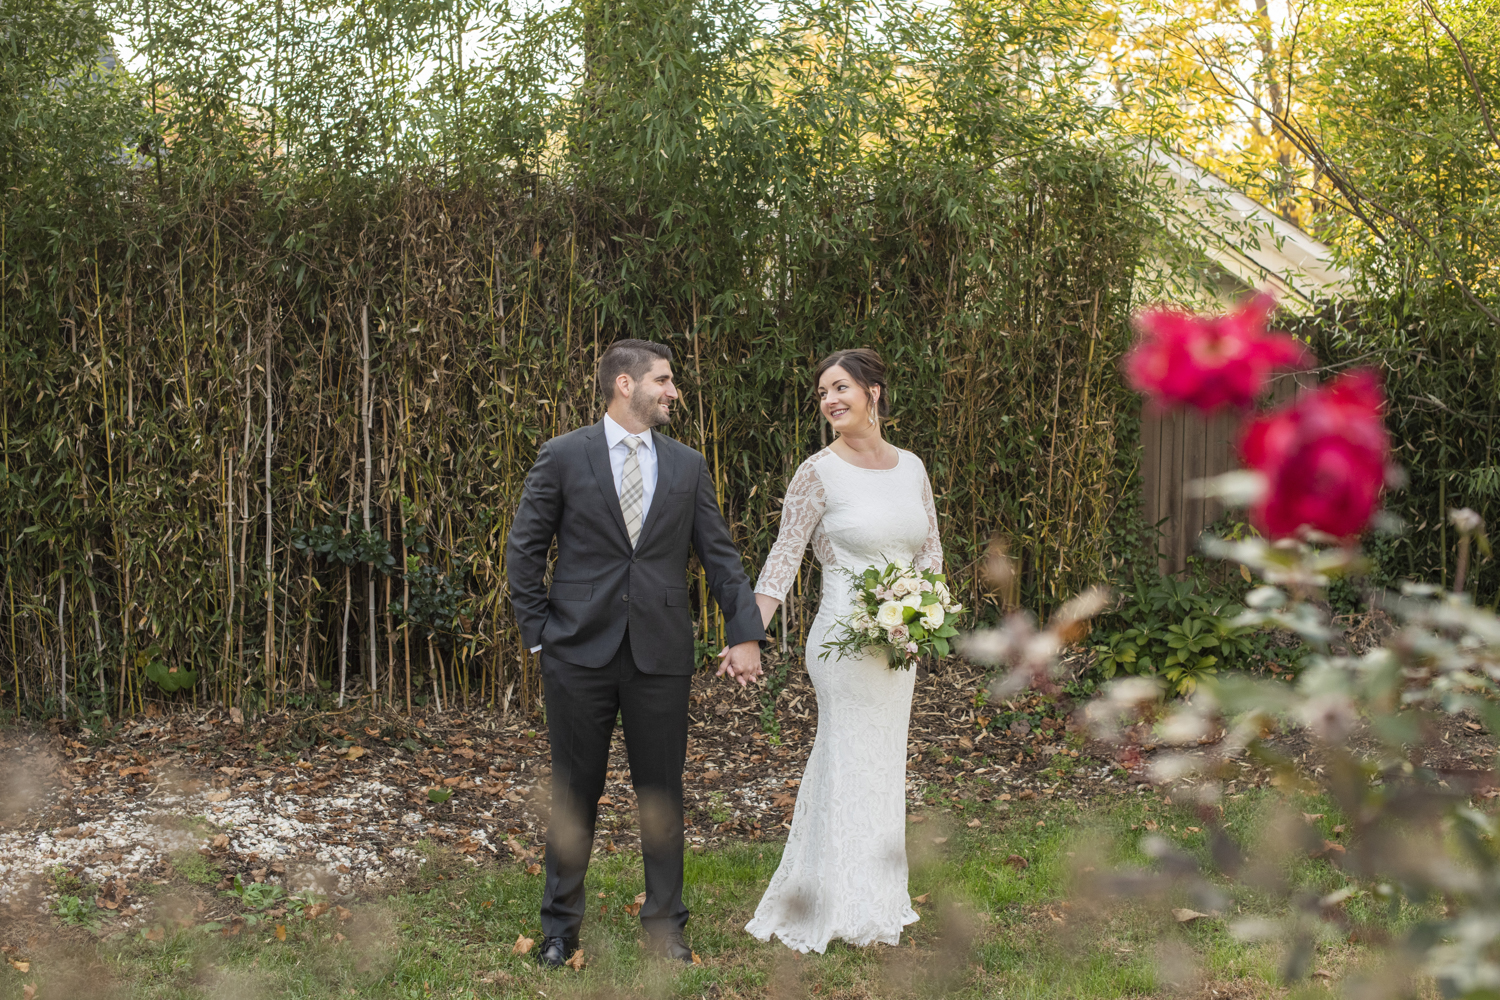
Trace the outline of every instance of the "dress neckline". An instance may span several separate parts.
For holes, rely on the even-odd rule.
[[[843,458],[830,445],[824,449],[828,454],[849,468],[861,471],[878,473],[893,472],[900,468],[904,460],[904,451],[897,446],[897,463],[888,469],[875,469],[859,466]]]

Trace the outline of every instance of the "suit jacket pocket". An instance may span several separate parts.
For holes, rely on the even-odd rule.
[[[665,604],[669,607],[678,607],[685,608],[690,607],[689,596],[689,591],[684,588],[666,588],[665,595]]]
[[[556,601],[588,601],[592,599],[593,584],[583,583],[553,582],[549,592],[549,599]]]

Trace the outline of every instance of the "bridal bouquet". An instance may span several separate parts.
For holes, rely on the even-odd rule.
[[[949,639],[957,635],[956,623],[963,608],[951,596],[943,574],[917,570],[903,563],[890,563],[883,567],[870,567],[862,572],[849,572],[854,584],[854,611],[837,622],[840,627],[824,645],[823,659],[833,652],[848,653],[874,649],[884,653],[893,669],[910,667],[915,658],[924,655],[948,656],[950,651]]]

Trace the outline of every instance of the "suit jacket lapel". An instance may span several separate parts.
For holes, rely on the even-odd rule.
[[[653,528],[660,519],[676,468],[674,452],[668,439],[653,429],[653,434],[657,463],[657,478],[652,500],[643,524],[637,547],[643,546]]]
[[[605,502],[627,546],[629,545],[629,536],[625,525],[617,491],[615,487],[610,459],[608,452],[608,443],[601,421],[592,428],[587,440],[586,451],[590,465]]]

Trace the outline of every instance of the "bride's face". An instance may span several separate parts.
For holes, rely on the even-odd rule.
[[[841,367],[836,365],[824,372],[818,386],[821,412],[838,434],[867,432],[873,427],[870,419],[872,400],[866,390]],[[870,392],[879,393],[879,386],[871,388]]]

